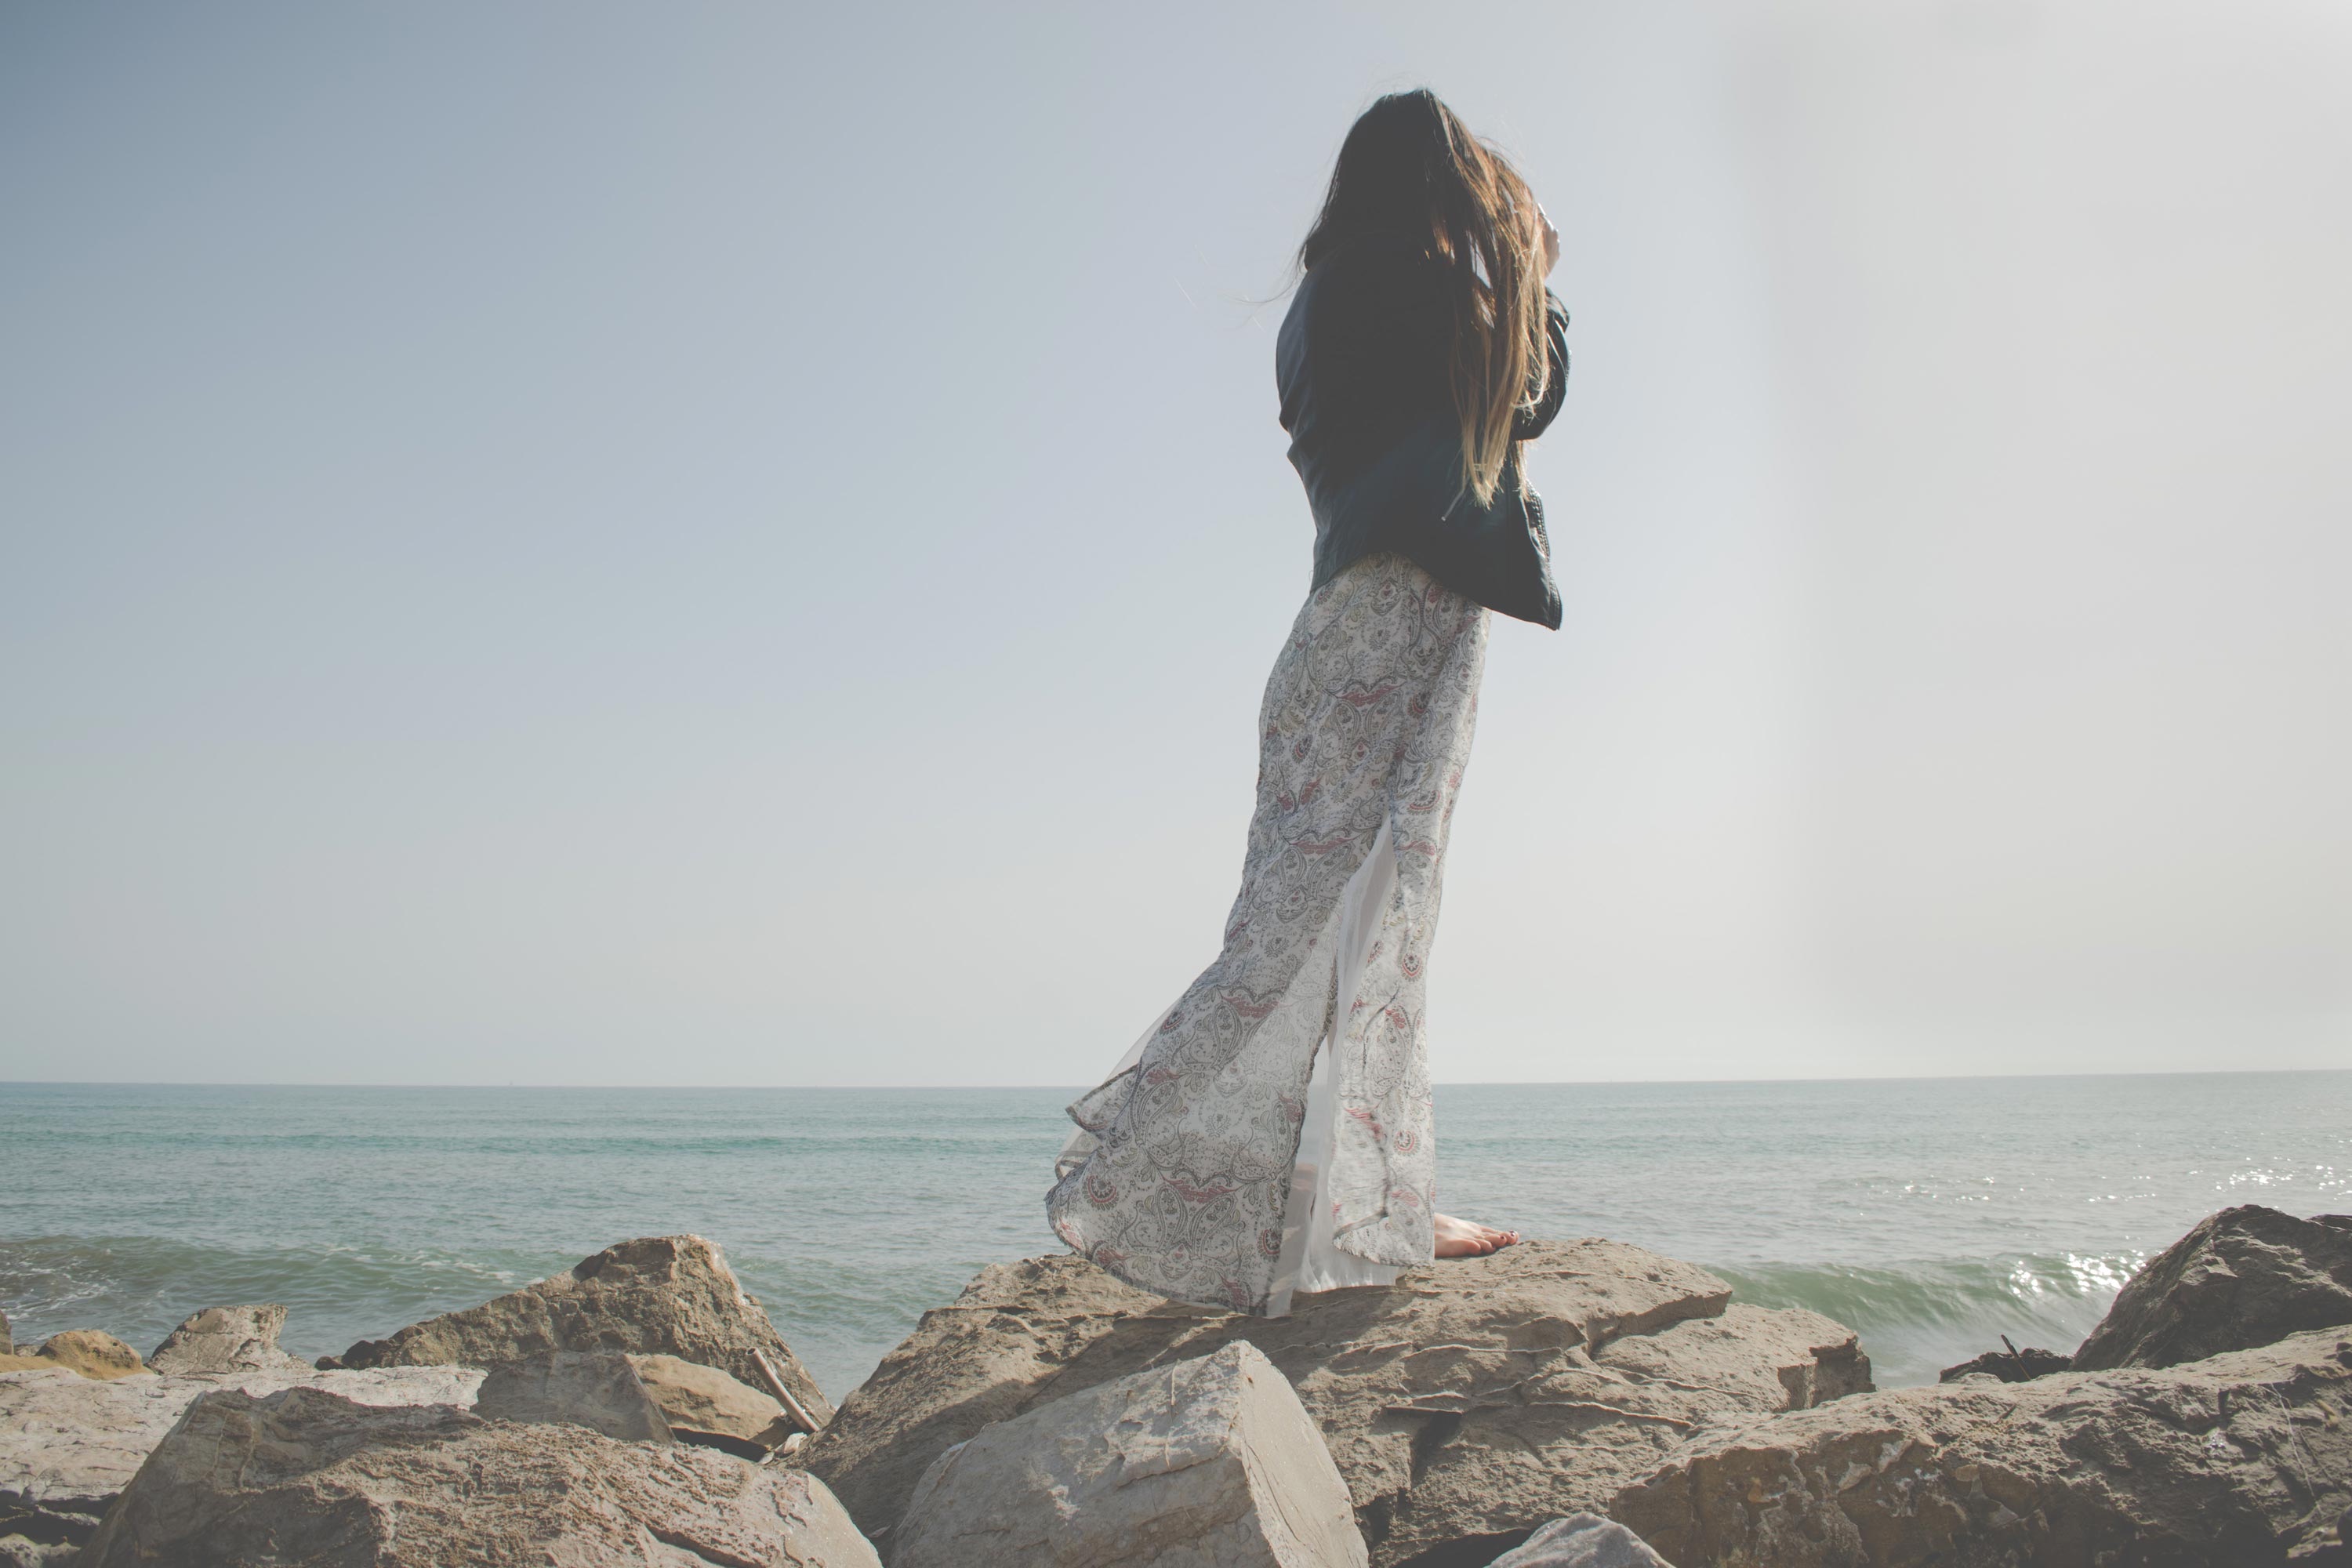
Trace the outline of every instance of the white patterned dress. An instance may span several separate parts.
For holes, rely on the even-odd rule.
[[[1423,1031],[1424,973],[1437,922],[1444,843],[1472,739],[1487,630],[1486,608],[1444,588],[1404,557],[1386,553],[1360,560],[1308,596],[1276,663],[1263,700],[1257,796],[1242,879],[1218,957],[1100,1084],[1069,1107],[1078,1129],[1063,1153],[1046,1208],[1062,1240],[1123,1280],[1172,1299],[1271,1316],[1286,1313],[1293,1289],[1381,1281],[1433,1256],[1434,1162]]]

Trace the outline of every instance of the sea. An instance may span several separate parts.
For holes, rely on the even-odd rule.
[[[1041,1205],[1074,1089],[201,1087],[0,1083],[0,1302],[21,1345],[69,1327],[100,1328],[144,1351],[204,1306],[268,1301],[287,1305],[286,1348],[310,1358],[551,1275],[621,1238],[687,1231],[714,1238],[830,1397],[845,1396],[917,1322],[987,1264],[1058,1250]],[[1436,1091],[1440,1201],[1448,1211],[1544,1237],[1606,1237],[1704,1265],[1759,1306],[1812,1308],[1858,1330],[1882,1387],[1935,1381],[1939,1369],[2002,1342],[2071,1352],[2138,1265],[2217,1208],[2256,1202],[2300,1215],[2352,1210],[2352,1071],[1924,1079],[1441,1086]]]

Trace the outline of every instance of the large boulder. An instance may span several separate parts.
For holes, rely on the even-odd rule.
[[[188,1318],[167,1337],[147,1359],[148,1369],[160,1373],[200,1374],[260,1371],[308,1373],[310,1365],[278,1348],[278,1338],[286,1318],[286,1308],[278,1303],[209,1308]]]
[[[1715,1414],[1797,1409],[1872,1386],[1853,1331],[1815,1313],[1732,1305],[1726,1282],[1696,1268],[1624,1244],[1590,1238],[1570,1243],[1524,1242],[1491,1256],[1408,1269],[1396,1284],[1301,1295],[1287,1319],[1256,1319],[1168,1302],[1127,1286],[1074,1255],[985,1268],[953,1303],[931,1310],[798,1457],[835,1489],[868,1534],[883,1541],[924,1471],[946,1448],[1057,1397],[1246,1341],[1264,1352],[1294,1385],[1345,1479],[1374,1564],[1486,1563],[1553,1517],[1599,1506],[1622,1486],[1654,1469],[1676,1440]]]
[[[2012,1384],[1988,1378],[1884,1392],[1809,1410],[1717,1423],[1692,1435],[1656,1474],[1622,1491],[1603,1509],[1673,1561],[1727,1568],[1839,1568],[2121,1563],[2241,1568],[2319,1549],[2352,1498],[2352,1330],[2332,1328],[2168,1368],[2060,1373]]]
[[[635,1239],[608,1247],[562,1274],[481,1304],[404,1328],[383,1341],[362,1341],[332,1361],[348,1368],[449,1363],[486,1368],[551,1350],[667,1354],[722,1370],[754,1388],[765,1385],[761,1357],[773,1366],[785,1387],[821,1426],[833,1407],[757,1304],[747,1298],[716,1243],[689,1235]]]
[[[523,1423],[570,1422],[619,1441],[667,1445],[674,1438],[661,1408],[638,1376],[630,1358],[610,1352],[547,1352],[492,1368],[483,1380],[474,1404],[475,1414],[485,1418]]]
[[[460,1562],[674,1568],[690,1563],[878,1568],[877,1557],[821,1485],[800,1472],[765,1470],[708,1448],[620,1443],[572,1424],[530,1426],[488,1420],[454,1408],[373,1409],[307,1387],[256,1397],[231,1390],[201,1398],[149,1459],[86,1548],[79,1568],[128,1568],[169,1562],[183,1568],[240,1568],[257,1562],[300,1562],[307,1568],[436,1568]]]
[[[102,1382],[86,1379],[45,1362],[39,1371],[0,1374],[0,1563],[9,1563],[10,1542],[68,1549],[85,1540],[152,1451],[199,1394],[226,1387],[259,1394],[299,1384],[322,1388],[360,1403],[380,1405],[469,1405],[483,1376],[479,1371],[448,1367],[388,1369],[361,1372],[243,1373],[216,1376],[135,1376]]]
[[[1247,1342],[1232,1342],[1208,1355],[1095,1385],[995,1425],[942,1454],[927,1469],[888,1541],[890,1568],[1090,1568],[1115,1563],[1181,1563],[1212,1568],[1359,1568],[1368,1562],[1343,1480],[1295,1392],[1269,1361]]]
[[[2092,1371],[2126,1366],[2162,1367],[2273,1342],[2293,1332],[2352,1323],[2352,1215],[2323,1215],[2305,1219],[2251,1204],[2221,1210],[2201,1221],[2178,1242],[2145,1264],[2119,1292],[2107,1315],[2074,1353],[2073,1370]]]

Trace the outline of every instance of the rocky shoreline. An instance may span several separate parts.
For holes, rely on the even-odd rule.
[[[835,1411],[709,1241],[691,1236],[627,1240],[550,1279],[306,1363],[278,1348],[283,1308],[237,1305],[198,1312],[146,1357],[99,1330],[72,1330],[19,1355],[0,1319],[0,1568],[511,1563],[929,1568],[1139,1563],[1425,1568],[1859,1568],[1860,1564],[2352,1563],[2352,1216],[2298,1217],[2252,1205],[2214,1214],[2140,1270],[2077,1351],[1990,1351],[1927,1387],[1877,1391],[1854,1331],[1813,1311],[1750,1306],[1705,1269],[1611,1240],[1540,1241],[1410,1272],[1396,1285],[1302,1296],[1291,1318],[1267,1321],[1160,1301],[1065,1255],[990,1267],[917,1328]]]

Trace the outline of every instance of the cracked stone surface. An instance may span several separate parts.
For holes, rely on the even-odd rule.
[[[929,1466],[887,1544],[890,1568],[963,1568],[1000,1563],[1025,1568],[1102,1568],[1119,1563],[1181,1564],[1184,1568],[1361,1568],[1368,1561],[1344,1483],[1294,1390],[1261,1352],[1238,1341],[1201,1357],[1128,1375],[1050,1401],[950,1448]]]
[[[321,1373],[305,1367],[298,1372],[247,1372],[211,1376],[143,1374],[106,1381],[91,1381],[63,1369],[0,1373],[0,1564],[8,1564],[12,1541],[23,1543],[19,1555],[33,1563],[32,1546],[69,1548],[87,1539],[114,1500],[192,1403],[202,1394],[226,1388],[263,1394],[296,1385],[317,1387],[373,1405],[470,1405],[484,1374],[477,1370],[446,1367]]]
[[[171,1333],[147,1360],[147,1368],[159,1373],[196,1374],[268,1371],[308,1373],[310,1365],[279,1348],[278,1339],[288,1313],[285,1306],[272,1303],[207,1309],[190,1317]]]
[[[1712,1423],[1684,1442],[1657,1473],[1617,1494],[1601,1511],[1633,1529],[1671,1561],[1732,1568],[1992,1568],[1992,1564],[2157,1563],[2237,1568],[2314,1552],[2334,1542],[2335,1522],[2352,1501],[2352,1329],[2320,1330],[2168,1368],[2060,1373],[2014,1384],[1985,1377],[1845,1399],[1821,1408]]]
[[[830,1484],[869,1535],[883,1541],[924,1471],[945,1448],[1056,1397],[1247,1341],[1288,1378],[1341,1471],[1374,1565],[1484,1565],[1549,1519],[1600,1506],[1713,1415],[1796,1409],[1872,1386],[1853,1331],[1819,1314],[1732,1305],[1726,1283],[1698,1268],[1624,1244],[1593,1239],[1522,1243],[1488,1258],[1446,1261],[1407,1272],[1396,1285],[1302,1295],[1287,1319],[1255,1319],[1160,1301],[1068,1255],[983,1269],[954,1303],[931,1310],[798,1458]]]
[[[307,1568],[436,1568],[455,1563],[539,1563],[548,1568],[684,1568],[697,1563],[807,1568],[879,1568],[874,1552],[821,1483],[802,1472],[766,1470],[708,1448],[617,1442],[573,1424],[522,1425],[485,1419],[450,1406],[372,1407],[300,1386],[257,1398],[234,1390],[205,1395],[162,1443],[87,1546],[77,1568],[120,1568],[169,1562],[182,1568],[239,1568],[260,1562],[300,1562]]]
[[[763,1387],[756,1359],[764,1353],[788,1389],[822,1425],[833,1407],[761,1310],[742,1289],[718,1245],[696,1235],[632,1239],[606,1248],[563,1273],[479,1305],[409,1326],[380,1341],[362,1341],[331,1361],[345,1367],[442,1364],[489,1367],[552,1350],[667,1355],[720,1369],[750,1387]]]

